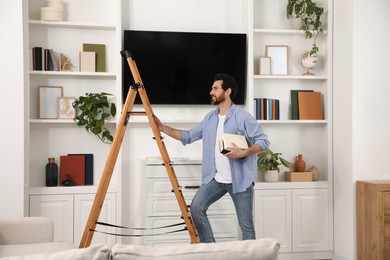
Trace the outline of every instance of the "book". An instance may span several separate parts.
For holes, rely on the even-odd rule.
[[[298,93],[299,115],[299,119],[302,120],[322,120],[323,118],[322,101],[321,92],[300,92]]]
[[[59,59],[57,59],[57,57],[54,51],[52,50],[54,49],[49,49],[50,56],[51,60],[52,68],[53,71],[59,71]]]
[[[275,102],[275,120],[280,120],[280,104],[279,106],[280,102],[279,99],[276,99]]]
[[[84,52],[79,52],[79,68],[80,72],[96,72],[96,65],[95,67],[96,61],[96,53],[94,52],[88,52],[82,51]]]
[[[85,176],[85,185],[93,185],[94,166],[94,159],[93,154],[68,154],[68,156],[84,156],[85,158],[85,168],[84,172]]]
[[[97,72],[104,72],[106,71],[105,66],[105,58],[106,60],[105,53],[105,45],[103,44],[98,44],[84,43],[83,46],[83,51],[86,52],[94,52],[96,53],[95,70]]]
[[[298,96],[298,92],[313,92],[313,90],[291,90],[291,119],[294,120],[299,120],[299,111]]]
[[[75,185],[79,186],[80,185],[85,185],[85,156],[70,156],[62,155],[64,156],[60,156],[60,183],[61,183],[66,180],[68,176],[69,176],[72,181],[73,181]]]
[[[240,149],[247,149],[248,147],[248,145],[245,136],[241,135],[231,134],[224,133],[219,141],[219,149],[222,154],[225,154],[233,150],[234,149],[232,145],[232,143],[236,144]]]
[[[43,57],[42,47],[34,47],[32,48],[33,64],[33,70],[41,70],[43,69],[42,62],[43,64],[42,55]]]

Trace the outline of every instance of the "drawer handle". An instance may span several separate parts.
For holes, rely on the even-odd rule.
[[[198,185],[194,185],[196,186],[184,186],[185,189],[199,189],[200,186]]]

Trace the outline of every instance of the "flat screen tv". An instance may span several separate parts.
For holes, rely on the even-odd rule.
[[[214,33],[151,31],[124,30],[124,49],[131,52],[136,63],[151,104],[178,104],[182,105],[193,104],[210,104],[211,99],[209,94],[213,82],[213,78],[216,73],[226,73],[232,75],[238,83],[239,89],[237,96],[233,100],[235,104],[244,104],[246,88],[246,63],[247,51],[246,34],[234,33]],[[123,59],[123,96],[125,101],[129,88],[134,82],[126,59]],[[136,105],[142,102],[137,94]]]

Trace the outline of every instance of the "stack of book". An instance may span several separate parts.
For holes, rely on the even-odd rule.
[[[259,98],[255,98],[255,110],[256,120],[279,120],[280,118],[280,111],[279,113],[280,107],[279,103],[280,105],[279,99]]]
[[[54,49],[50,49],[39,47],[34,47],[29,51],[31,52],[30,57],[30,68],[33,70],[56,71],[59,71],[59,56],[52,50]]]
[[[93,154],[69,154],[60,156],[60,183],[63,183],[69,177],[76,186],[83,185],[93,185]]]
[[[321,120],[325,117],[323,115],[322,102],[322,96],[321,92],[315,92],[312,90],[291,90],[291,102],[292,120]]]

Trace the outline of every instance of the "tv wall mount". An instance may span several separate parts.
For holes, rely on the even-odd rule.
[[[164,143],[162,139],[160,131],[155,122],[152,109],[135,61],[131,52],[125,50],[120,52],[123,58],[126,58],[135,83],[131,86],[126,99],[120,119],[106,162],[97,191],[84,231],[79,247],[84,248],[90,246],[94,233],[98,224],[120,228],[127,228],[100,222],[98,220],[105,198],[119,152],[130,116],[132,115],[136,116],[143,115],[147,116],[150,125],[156,142],[158,147],[172,187],[172,191],[175,195],[177,201],[179,205],[182,217],[186,226],[184,230],[188,231],[190,237],[191,243],[198,243],[199,241],[195,228],[190,215],[190,212],[183,195],[181,189]],[[145,112],[131,112],[137,95],[139,93]],[[178,225],[177,223],[169,226],[154,228],[155,229],[170,227]],[[120,236],[127,236],[125,235],[102,232],[108,234]],[[182,229],[164,233],[164,234],[182,231]],[[148,228],[132,228],[138,230],[145,230]],[[143,236],[141,235],[127,235],[130,236]]]

